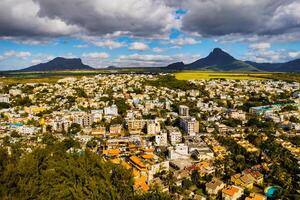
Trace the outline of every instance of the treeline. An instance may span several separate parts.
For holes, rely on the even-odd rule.
[[[159,76],[157,80],[154,80],[146,81],[146,84],[157,87],[166,87],[172,89],[180,89],[185,91],[188,90],[193,89],[197,89],[197,86],[194,84],[187,82],[189,81],[181,80],[177,80],[174,76],[170,75],[161,75],[163,76]]]
[[[75,151],[76,143],[72,139],[61,142],[50,142],[47,138],[48,144],[43,148],[38,148],[30,153],[25,154],[20,154],[20,150],[13,149],[10,156],[6,148],[0,148],[0,199],[106,199],[121,199],[171,199],[167,194],[156,191],[138,195],[133,191],[133,180],[130,171],[118,165],[113,164],[109,162],[105,162],[96,154],[87,150],[85,151]]]

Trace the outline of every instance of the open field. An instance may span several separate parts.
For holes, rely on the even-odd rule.
[[[251,73],[231,72],[212,72],[194,71],[185,71],[181,72],[175,73],[175,77],[179,80],[198,80],[205,79],[203,80],[212,79],[223,79],[242,80],[263,80],[267,79],[272,78],[272,73]]]
[[[52,76],[50,77],[17,77],[6,77],[0,78],[0,82],[2,82],[8,84],[16,84],[21,83],[19,84],[32,83],[54,83],[58,81],[60,79],[65,77],[57,76]]]

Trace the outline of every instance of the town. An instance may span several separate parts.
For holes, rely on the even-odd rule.
[[[178,85],[173,75],[167,73],[153,74],[108,74],[78,77],[63,77],[55,83],[14,83],[10,84],[0,83],[0,147],[8,151],[8,155],[13,153],[13,147],[18,146],[20,153],[25,155],[37,148],[41,148],[53,140],[60,141],[73,141],[66,151],[71,154],[81,154],[87,151],[93,152],[103,160],[123,167],[129,171],[133,178],[133,188],[135,193],[144,193],[157,189],[170,195],[174,199],[219,199],[232,200],[241,199],[254,200],[274,199],[284,197],[288,199],[299,197],[300,183],[300,83],[275,80],[239,80],[217,79],[181,81]]]

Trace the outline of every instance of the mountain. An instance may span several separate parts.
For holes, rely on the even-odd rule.
[[[46,63],[43,63],[39,64],[26,68],[20,71],[43,71],[54,71],[73,70],[93,70],[95,69],[91,67],[82,63],[81,59],[77,58],[67,59],[69,58],[66,58],[58,57]]]
[[[178,70],[179,68],[179,70],[185,67],[185,64],[182,62],[175,62],[177,63],[173,63],[167,66],[167,68],[173,69],[176,70],[174,69]]]
[[[267,71],[288,72],[300,72],[300,59],[296,59],[296,60],[289,61],[284,63],[259,63],[248,61],[245,62],[263,71]]]
[[[119,68],[115,66],[109,66],[105,68],[108,69],[113,70]]]
[[[236,59],[226,52],[219,48],[216,48],[206,57],[198,60],[192,63],[184,65],[182,62],[174,63],[172,64],[167,66],[168,69],[187,70],[202,70],[223,71],[259,71],[259,69],[258,69],[253,66],[242,61]]]
[[[260,71],[281,72],[300,72],[300,59],[295,60],[283,63],[258,63],[250,61],[243,61],[236,59],[232,56],[226,52],[219,48],[216,48],[206,57],[198,60],[194,62],[189,64],[185,64],[181,62],[174,63],[167,66],[166,69],[177,70],[199,70],[222,71]]]

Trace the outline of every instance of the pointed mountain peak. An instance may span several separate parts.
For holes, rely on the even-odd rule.
[[[206,58],[206,59],[216,62],[216,64],[222,64],[229,63],[236,60],[236,59],[226,52],[224,51],[220,48],[215,48]]]

